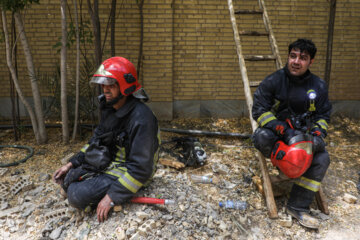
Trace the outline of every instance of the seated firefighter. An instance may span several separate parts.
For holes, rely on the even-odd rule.
[[[97,209],[97,217],[100,222],[106,220],[110,209],[115,205],[123,203],[128,200],[142,187],[149,183],[156,170],[156,164],[158,160],[158,152],[160,141],[158,123],[156,118],[152,112],[141,100],[148,100],[148,97],[138,82],[135,67],[130,61],[121,57],[113,57],[104,61],[93,76],[91,83],[100,84],[104,93],[99,96],[99,105],[101,112],[100,124],[96,128],[92,137],[86,145],[65,165],[55,171],[53,178],[56,183],[60,184],[67,194],[69,203],[76,208],[84,209],[89,206]]]
[[[265,78],[255,92],[252,113],[253,118],[258,122],[259,126],[254,132],[253,139],[255,147],[267,158],[271,157],[271,162],[290,178],[296,178],[287,203],[287,213],[298,220],[300,224],[306,227],[315,229],[319,228],[319,221],[309,214],[309,207],[313,200],[316,192],[319,190],[321,182],[324,177],[330,162],[329,155],[326,150],[324,140],[327,134],[328,124],[330,119],[331,105],[329,101],[326,83],[321,79],[310,72],[309,68],[313,62],[317,50],[312,40],[299,39],[288,46],[288,60],[286,66]]]

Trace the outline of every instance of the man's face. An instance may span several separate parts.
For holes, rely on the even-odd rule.
[[[306,52],[300,52],[300,50],[298,49],[292,49],[289,54],[288,59],[288,69],[290,73],[294,76],[300,76],[304,74],[309,68],[313,62],[314,60],[315,59],[311,59],[310,55]]]
[[[118,84],[114,83],[116,84],[108,85],[101,85],[107,102],[109,102],[116,98],[120,95],[120,90]]]

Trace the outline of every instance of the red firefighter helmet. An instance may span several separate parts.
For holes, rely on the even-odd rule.
[[[137,79],[137,74],[136,70],[134,66],[130,61],[125,58],[121,57],[111,57],[103,62],[94,74],[90,82],[90,83],[94,83],[107,85],[111,85],[117,82],[119,86],[121,94],[125,96],[129,96],[131,94],[137,98],[148,100],[148,96],[144,90],[141,86]]]
[[[280,169],[284,174],[290,178],[296,178],[301,176],[310,166],[313,158],[313,154],[312,150],[313,146],[313,140],[311,135],[307,134],[300,134],[290,139],[288,145],[281,141],[277,141],[271,154],[271,160],[272,164]]]

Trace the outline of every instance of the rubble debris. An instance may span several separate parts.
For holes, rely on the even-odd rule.
[[[171,159],[160,158],[159,161],[159,163],[165,166],[167,166],[177,169],[181,169],[185,167],[185,164],[181,162],[177,161],[169,160]]]
[[[68,208],[64,208],[56,210],[55,210],[45,214],[44,216],[44,220],[47,221],[51,219],[63,217],[68,215]]]
[[[348,203],[353,204],[355,204],[357,201],[357,197],[354,196],[350,194],[346,193],[345,193],[343,197],[343,200]]]
[[[257,175],[261,185],[261,172],[254,154],[254,149],[231,147],[243,145],[239,139],[217,138],[201,138],[200,142],[205,142],[204,147],[210,157],[205,165],[197,168],[187,167],[179,170],[159,164],[158,169],[151,184],[139,192],[140,196],[165,199],[174,199],[177,204],[165,205],[134,204],[130,202],[114,207],[106,222],[98,223],[95,209],[88,212],[81,210],[71,211],[68,201],[58,196],[59,187],[48,180],[44,182],[39,181],[40,173],[50,174],[61,166],[59,152],[65,154],[78,151],[86,142],[80,141],[70,145],[63,146],[58,134],[49,134],[49,144],[40,146],[45,155],[36,155],[33,161],[28,161],[21,166],[12,168],[0,177],[0,192],[5,202],[0,212],[0,238],[12,240],[21,239],[57,239],[61,240],[80,239],[236,239],[296,239],[309,240],[332,239],[336,233],[344,239],[353,239],[360,235],[360,216],[358,204],[347,204],[342,196],[347,193],[357,197],[357,180],[359,148],[345,151],[341,146],[350,144],[351,140],[339,128],[339,135],[334,134],[334,128],[329,124],[329,141],[337,144],[328,150],[332,157],[332,163],[322,185],[325,193],[328,197],[330,215],[324,215],[318,209],[312,210],[321,221],[321,231],[307,231],[298,224],[290,224],[290,220],[285,216],[275,220],[269,219],[265,200],[255,188],[256,184],[252,177]],[[248,202],[247,211],[239,211],[219,208],[218,202],[225,199],[234,199]],[[15,195],[10,192],[11,186],[17,182],[24,172],[28,174],[35,188],[31,190],[24,188]],[[191,174],[219,178],[220,184],[192,184],[189,180]],[[275,199],[280,213],[285,211],[287,197],[284,195]],[[217,127],[222,127],[216,119],[211,121],[195,120],[196,125],[213,124]],[[213,166],[217,167],[221,164],[228,168],[225,174],[213,171]],[[219,130],[246,132],[248,130],[239,130],[231,125]],[[354,129],[360,137],[360,125],[347,122]],[[276,174],[270,162],[267,163],[271,174]],[[173,135],[162,134],[162,140],[170,139]],[[26,139],[26,144],[36,144],[34,139]],[[232,121],[239,124],[239,118]],[[11,177],[9,172],[18,174]],[[232,146],[225,149],[221,145]],[[123,208],[117,212],[116,207]]]
[[[260,177],[258,176],[253,176],[252,178],[252,182],[253,181],[255,185],[257,190],[263,195],[264,195],[264,193],[262,181]]]
[[[289,228],[292,226],[292,217],[289,215],[284,215],[286,216],[282,215],[284,216],[280,216],[279,223],[281,226]]]
[[[0,176],[2,176],[9,170],[7,168],[0,168]]]
[[[19,177],[15,183],[10,189],[11,193],[14,195],[15,195],[21,191],[23,188],[26,192],[26,190],[30,190],[33,186],[31,181],[29,180],[29,176],[19,176]]]

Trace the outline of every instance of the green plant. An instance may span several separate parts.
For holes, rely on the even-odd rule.
[[[93,42],[93,35],[89,25],[90,25],[89,21],[84,21],[79,24],[79,32],[80,44],[83,45],[89,44],[90,46]],[[76,29],[72,20],[69,24],[68,28],[67,37],[67,48],[70,48],[75,42],[76,44]],[[61,42],[62,38],[60,35],[58,38],[58,42],[56,42],[53,46],[54,49],[57,49],[57,53],[59,53],[60,52],[62,43]]]

